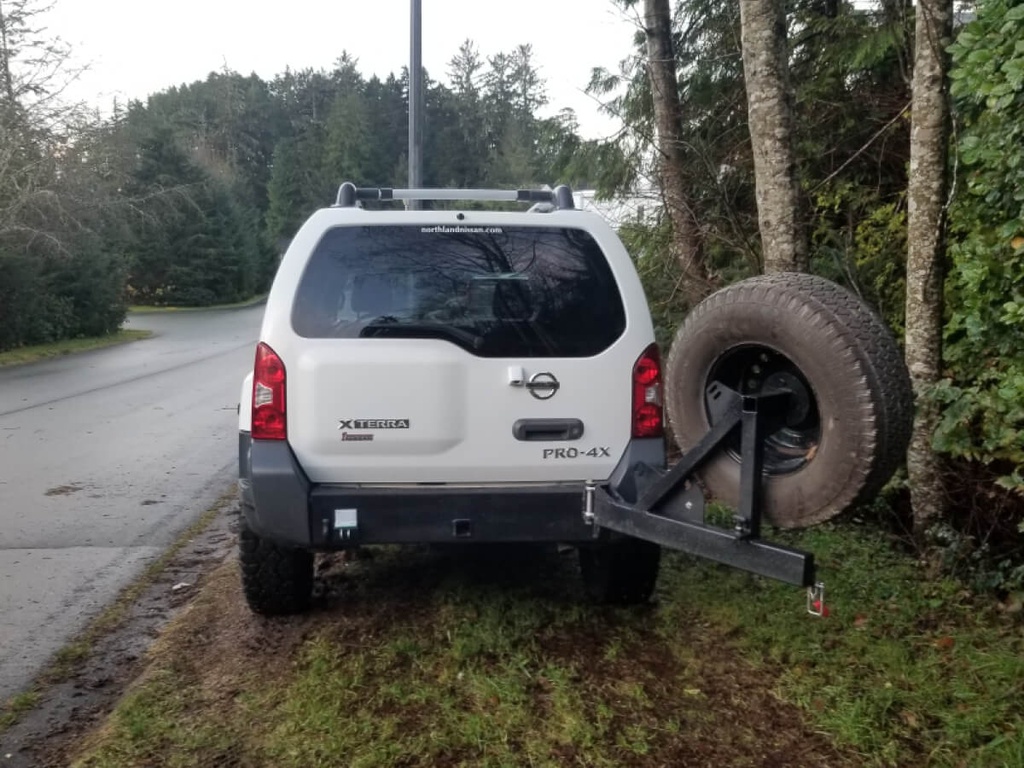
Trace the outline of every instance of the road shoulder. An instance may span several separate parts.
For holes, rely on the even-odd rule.
[[[163,557],[157,560],[78,636],[58,653],[30,689],[14,697],[4,713],[13,722],[4,727],[0,719],[0,767],[5,768],[26,768],[43,765],[64,765],[61,756],[86,733],[99,726],[130,683],[144,670],[147,648],[173,618],[198,594],[210,573],[232,553],[238,509],[232,493],[226,494],[175,542]]]

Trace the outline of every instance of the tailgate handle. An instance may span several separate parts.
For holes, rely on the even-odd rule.
[[[580,439],[584,433],[584,423],[578,419],[520,419],[513,424],[513,434],[516,439],[522,441],[567,441]]]

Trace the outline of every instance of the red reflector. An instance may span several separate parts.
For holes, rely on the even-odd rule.
[[[664,433],[661,362],[660,353],[656,344],[652,344],[643,353],[637,361],[633,370],[632,434],[633,438],[653,438],[662,437]]]
[[[259,344],[255,365],[255,377],[266,386],[270,386],[284,383],[285,373],[283,365],[275,353],[266,344]]]
[[[660,377],[660,366],[656,357],[648,357],[646,352],[637,362],[634,373],[635,382],[645,385],[655,383]]]
[[[257,348],[254,368],[251,433],[252,439],[283,440],[287,438],[287,427],[285,409],[285,368],[277,354],[267,345],[261,342]]]

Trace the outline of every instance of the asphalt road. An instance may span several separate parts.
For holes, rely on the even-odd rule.
[[[154,330],[152,339],[0,371],[0,703],[31,681],[50,657],[126,586],[219,496],[233,485],[237,458],[237,406],[242,378],[252,362],[263,306],[233,310],[132,315],[126,327]]]

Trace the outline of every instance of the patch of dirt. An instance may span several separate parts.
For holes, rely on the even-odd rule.
[[[52,684],[40,683],[40,701],[34,709],[23,714],[16,723],[0,734],[0,767],[5,768],[32,768],[67,765],[66,754],[78,744],[82,736],[100,725],[127,687],[143,670],[147,650],[163,629],[200,591],[212,570],[234,552],[238,506],[227,503],[204,531],[183,547],[129,608],[127,616],[113,631],[96,641],[88,656],[78,664],[67,679]],[[64,486],[69,494],[82,487]]]
[[[535,635],[542,661],[573,671],[573,686],[599,700],[612,702],[631,686],[643,691],[642,705],[626,699],[614,705],[625,729],[639,727],[650,734],[651,752],[630,758],[630,766],[790,766],[795,768],[856,766],[863,762],[806,725],[799,710],[775,697],[773,671],[755,668],[743,661],[724,636],[693,615],[667,635],[657,622],[658,605],[640,609],[592,609],[583,620],[561,624],[562,610],[575,611],[583,598],[572,552],[517,548],[367,550],[318,558],[315,604],[308,614],[287,619],[265,619],[250,613],[241,594],[236,561],[228,556],[233,539],[224,519],[218,519],[214,541],[201,535],[137,604],[133,616],[159,615],[159,620],[134,621],[105,641],[97,659],[57,693],[55,702],[21,724],[21,751],[0,766],[66,766],[123,692],[140,675],[170,671],[177,686],[190,689],[189,700],[201,709],[190,717],[229,711],[247,690],[283,690],[294,675],[302,645],[312,637],[324,637],[341,647],[387,636],[395,626],[423,625],[422,637],[432,637],[450,588],[476,590],[506,602],[542,599],[552,620]],[[550,757],[562,764],[587,764],[591,758],[582,747],[561,745]],[[246,754],[247,738],[235,738],[237,765],[260,765],[258,759]],[[226,754],[198,756],[196,765],[232,765]],[[548,695],[544,678],[538,678],[532,699],[541,710]],[[438,764],[470,764],[454,753]],[[616,654],[608,654],[610,639],[625,638]],[[664,727],[670,719],[679,724],[673,732]],[[146,654],[146,672],[138,660]]]
[[[231,557],[210,574],[201,592],[177,621],[172,624],[150,648],[150,658],[155,666],[172,670],[186,682],[200,685],[202,701],[216,709],[216,702],[223,701],[226,706],[243,690],[246,680],[255,675],[259,677],[261,687],[269,684],[275,674],[290,674],[291,664],[287,662],[318,622],[315,614],[284,619],[272,619],[256,616],[248,609],[241,592],[237,562]]]
[[[44,493],[45,496],[61,496],[68,495],[79,492],[85,489],[86,486],[76,483],[71,483],[47,489]]]

